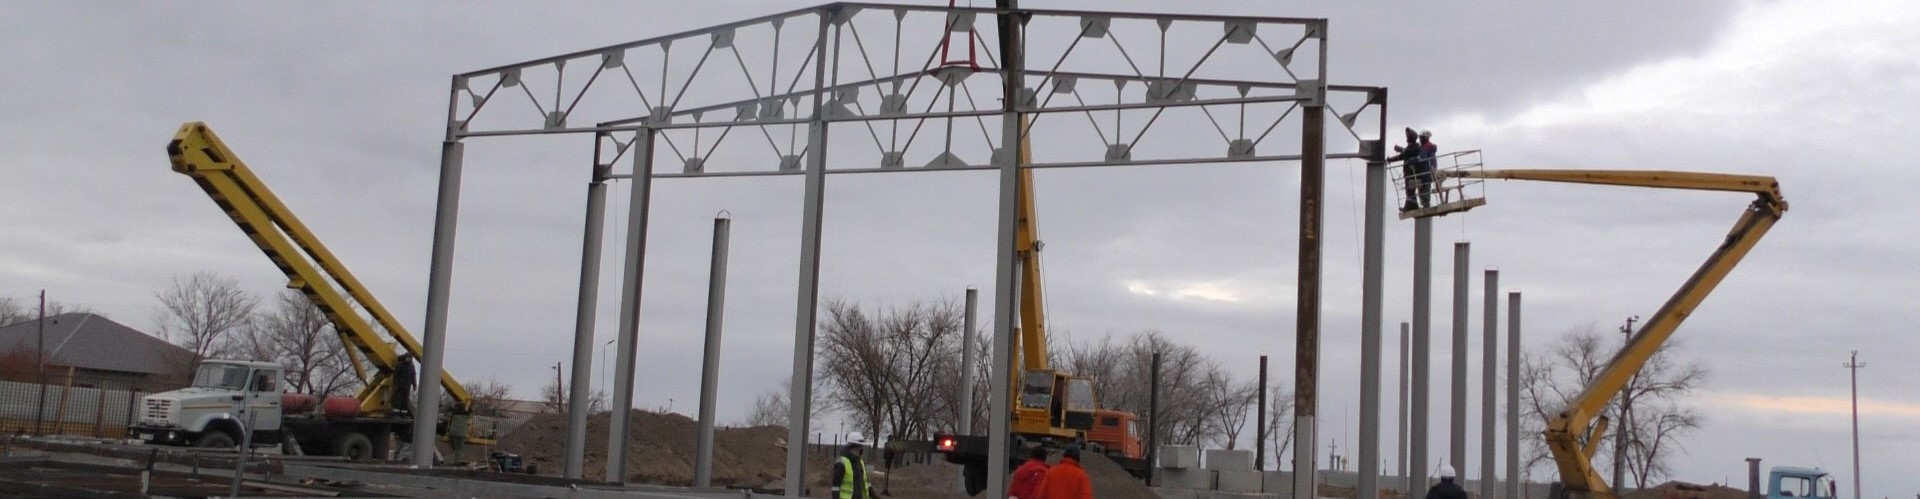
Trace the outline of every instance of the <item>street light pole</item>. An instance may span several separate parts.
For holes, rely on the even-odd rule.
[[[1852,437],[1854,494],[1856,499],[1861,499],[1862,495],[1861,488],[1859,442],[1857,372],[1860,368],[1864,368],[1867,364],[1857,361],[1858,353],[1856,349],[1851,354],[1849,362],[1842,365],[1850,370],[1850,377],[1852,408]]]

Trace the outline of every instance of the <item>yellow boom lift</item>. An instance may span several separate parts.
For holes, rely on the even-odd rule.
[[[182,125],[167,147],[173,170],[191,177],[289,279],[287,286],[304,294],[334,325],[356,374],[363,384],[356,397],[360,405],[360,417],[397,420],[390,402],[401,349],[419,359],[422,345],[269,189],[203,122],[190,122]],[[468,390],[451,375],[443,372],[438,382],[458,408],[470,409],[474,400]],[[469,443],[492,445],[491,436],[470,431]],[[372,322],[361,315],[361,311],[372,317]]]
[[[1723,241],[1701,265],[1576,397],[1548,422],[1544,436],[1570,497],[1574,499],[1614,499],[1616,494],[1590,461],[1609,424],[1603,410],[1668,338],[1783,215],[1788,206],[1774,177],[1696,172],[1520,169],[1516,170],[1468,170],[1439,172],[1441,177],[1538,181],[1691,190],[1753,193],[1757,199],[1748,204]]]

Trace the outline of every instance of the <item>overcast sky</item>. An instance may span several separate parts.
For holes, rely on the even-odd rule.
[[[1861,350],[1861,447],[1866,494],[1898,498],[1920,492],[1920,478],[1902,472],[1920,459],[1920,340],[1910,333],[1920,292],[1920,211],[1911,206],[1920,177],[1905,146],[1920,130],[1909,117],[1920,105],[1920,6],[1898,1],[1833,3],[1814,1],[1376,6],[1330,2],[1200,3],[1030,1],[1024,6],[1329,18],[1331,81],[1391,87],[1390,127],[1431,128],[1443,150],[1482,149],[1488,166],[1695,170],[1776,175],[1793,209],[1678,333],[1681,356],[1706,363],[1713,377],[1688,403],[1708,416],[1675,469],[1682,480],[1740,482],[1746,456],[1849,472],[1846,355]],[[803,7],[795,2],[563,3],[258,4],[0,3],[0,109],[0,206],[10,221],[0,233],[0,295],[25,300],[40,291],[144,330],[155,331],[158,291],[191,272],[215,271],[264,296],[285,280],[188,179],[169,171],[161,148],[181,121],[206,120],[416,334],[423,311],[438,159],[450,75]],[[1037,175],[1052,326],[1073,339],[1159,328],[1250,377],[1260,350],[1291,362],[1298,171],[1289,163],[1048,170]],[[1748,198],[1738,195],[1495,182],[1487,187],[1488,207],[1436,221],[1435,373],[1445,373],[1452,240],[1472,240],[1472,348],[1479,351],[1481,268],[1500,267],[1503,287],[1525,292],[1525,343],[1538,347],[1570,328],[1614,329],[1629,315],[1649,316],[1720,240]],[[529,398],[570,352],[590,141],[580,137],[470,140],[446,365],[463,380],[499,379]],[[755,395],[776,386],[789,370],[799,243],[799,178],[659,180],[652,209],[637,405],[687,412],[695,405],[710,218],[724,208],[735,218],[720,410],[721,421],[737,420]],[[828,187],[821,297],[879,306],[958,298],[968,284],[991,291],[994,179],[989,172],[833,176]],[[1328,163],[1322,441],[1357,439],[1360,163]],[[1411,222],[1389,222],[1386,332],[1411,314]],[[617,251],[625,236],[626,184],[612,185],[608,254],[596,348],[613,337],[618,296]],[[1435,430],[1445,428],[1445,396],[1435,397]],[[1212,141],[1206,130],[1170,134]]]

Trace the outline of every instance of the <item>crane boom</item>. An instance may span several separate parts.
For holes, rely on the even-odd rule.
[[[422,346],[285,205],[251,171],[202,121],[183,124],[167,147],[173,170],[191,177],[289,279],[288,287],[300,290],[331,321],[364,385],[356,396],[364,413],[383,414],[390,410],[388,402],[400,353],[387,340],[391,340],[418,358]],[[440,383],[458,405],[468,407],[472,401],[470,393],[450,375],[442,372]],[[379,329],[356,311],[356,307],[371,314]],[[359,363],[360,358],[377,369],[370,375]]]
[[[1616,495],[1590,461],[1608,425],[1603,410],[1669,337],[1783,215],[1788,206],[1774,177],[1724,174],[1702,172],[1520,169],[1446,172],[1446,177],[1543,181],[1569,183],[1751,193],[1758,197],[1745,209],[1720,246],[1698,268],[1575,398],[1549,421],[1544,435],[1570,496],[1578,499],[1613,499]]]

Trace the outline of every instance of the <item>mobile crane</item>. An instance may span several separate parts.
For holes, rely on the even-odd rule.
[[[1463,170],[1439,172],[1441,179],[1454,178],[1521,180],[1691,190],[1741,192],[1755,195],[1723,241],[1699,267],[1575,398],[1549,420],[1544,435],[1568,494],[1573,499],[1614,499],[1616,494],[1590,461],[1610,424],[1603,410],[1683,322],[1783,215],[1788,207],[1775,178],[1766,176],[1667,171],[1518,169],[1514,170]]]
[[[288,278],[288,287],[301,291],[333,324],[362,387],[353,398],[328,399],[325,404],[277,393],[283,375],[279,366],[269,363],[214,360],[203,362],[192,387],[145,397],[139,423],[130,430],[135,438],[154,443],[225,447],[247,440],[269,444],[289,442],[307,454],[341,455],[355,460],[384,455],[390,434],[408,438],[415,422],[409,411],[391,406],[402,352],[418,357],[422,346],[204,122],[184,123],[166,148],[173,170],[191,177]],[[472,394],[444,371],[438,381],[459,411],[472,409]],[[471,418],[467,443],[491,446],[494,437],[489,419]],[[244,419],[234,416],[245,408],[253,408],[253,423],[243,426]]]

